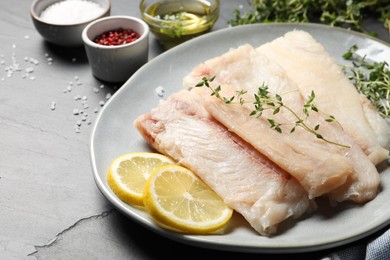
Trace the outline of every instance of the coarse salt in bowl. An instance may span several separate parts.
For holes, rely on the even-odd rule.
[[[34,0],[31,5],[30,12],[33,22],[37,30],[46,41],[62,46],[69,47],[78,47],[83,45],[81,34],[84,28],[91,22],[95,20],[109,15],[111,10],[111,4],[109,0]]]
[[[124,82],[137,70],[148,61],[149,47],[149,27],[143,20],[135,17],[118,15],[101,18],[87,25],[82,33],[82,37],[88,60],[92,70],[93,75],[98,79],[109,82]],[[129,31],[135,32],[139,36],[129,41],[118,42],[115,38],[120,38],[123,40],[124,37],[118,37],[113,34],[118,32]],[[107,44],[112,45],[105,45],[104,40],[100,40],[103,35],[110,35],[114,35],[109,39]]]

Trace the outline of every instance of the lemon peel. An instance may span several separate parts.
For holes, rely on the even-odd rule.
[[[232,216],[233,210],[225,204],[221,198],[198,177],[190,170],[178,165],[166,165],[157,168],[152,174],[147,181],[143,193],[143,199],[145,208],[150,215],[155,219],[158,224],[170,227],[175,230],[179,230],[186,233],[203,234],[214,232],[220,230],[228,223]]]
[[[154,170],[160,166],[168,164],[174,164],[175,162],[169,157],[158,153],[148,152],[133,152],[124,154],[114,159],[110,165],[106,178],[109,186],[116,195],[124,202],[131,205],[143,206],[143,191],[146,181]]]

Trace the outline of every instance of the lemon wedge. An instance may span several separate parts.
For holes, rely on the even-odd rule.
[[[162,154],[150,152],[134,152],[122,155],[115,159],[111,163],[106,177],[108,184],[114,193],[123,201],[128,204],[140,206],[143,206],[143,191],[146,181],[152,173],[152,171],[160,166],[175,163],[172,159]]]
[[[157,223],[161,224],[165,227],[171,227],[172,229],[195,234],[205,234],[219,230],[226,225],[232,216],[233,210],[225,204],[219,196],[191,171],[183,167],[176,165],[165,165],[157,168],[147,180],[143,194],[145,210],[155,219]]]

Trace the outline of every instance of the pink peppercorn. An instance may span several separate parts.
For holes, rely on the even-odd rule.
[[[140,38],[140,35],[136,32],[131,29],[124,29],[120,28],[120,29],[113,30],[105,32],[101,34],[95,38],[94,42],[101,45],[112,46],[121,45],[133,42]]]

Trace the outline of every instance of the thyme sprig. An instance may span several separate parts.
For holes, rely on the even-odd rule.
[[[273,115],[278,114],[283,109],[287,110],[296,119],[289,133],[295,132],[296,128],[300,127],[312,134],[317,138],[322,140],[328,143],[348,148],[349,146],[329,140],[319,133],[320,125],[318,124],[312,127],[306,122],[311,110],[319,114],[320,111],[314,102],[315,94],[313,90],[304,104],[302,109],[304,117],[302,117],[295,111],[284,103],[281,95],[279,93],[272,96],[268,90],[268,86],[264,83],[258,88],[257,93],[254,94],[254,100],[249,101],[244,99],[244,95],[248,92],[243,90],[237,91],[232,97],[226,97],[221,95],[221,91],[222,89],[220,85],[214,88],[210,83],[215,80],[215,76],[209,78],[203,77],[201,81],[194,86],[197,87],[208,87],[211,91],[211,95],[221,100],[226,104],[230,104],[238,100],[236,103],[238,103],[242,105],[246,103],[251,103],[254,105],[254,109],[250,112],[250,116],[262,117],[264,110],[271,110]],[[273,129],[279,133],[282,133],[282,126],[285,125],[271,118],[266,118],[272,130]],[[334,116],[328,115],[325,119],[326,122],[337,122]]]
[[[348,27],[355,30],[368,33],[364,28],[362,24],[364,18],[371,14],[374,17],[378,17],[378,20],[382,22],[386,28],[390,29],[390,6],[387,0],[298,0],[247,0],[252,9],[242,14],[237,8],[234,12],[234,18],[229,21],[230,25],[234,26],[246,24],[277,22],[320,22],[334,26]]]
[[[365,56],[361,56],[356,53],[358,49],[357,45],[353,45],[343,56],[344,59],[352,62],[352,66],[343,66],[344,72],[355,86],[358,92],[366,96],[376,108],[383,118],[390,118],[390,72],[388,63],[384,61],[382,62],[377,62],[369,60]]]

